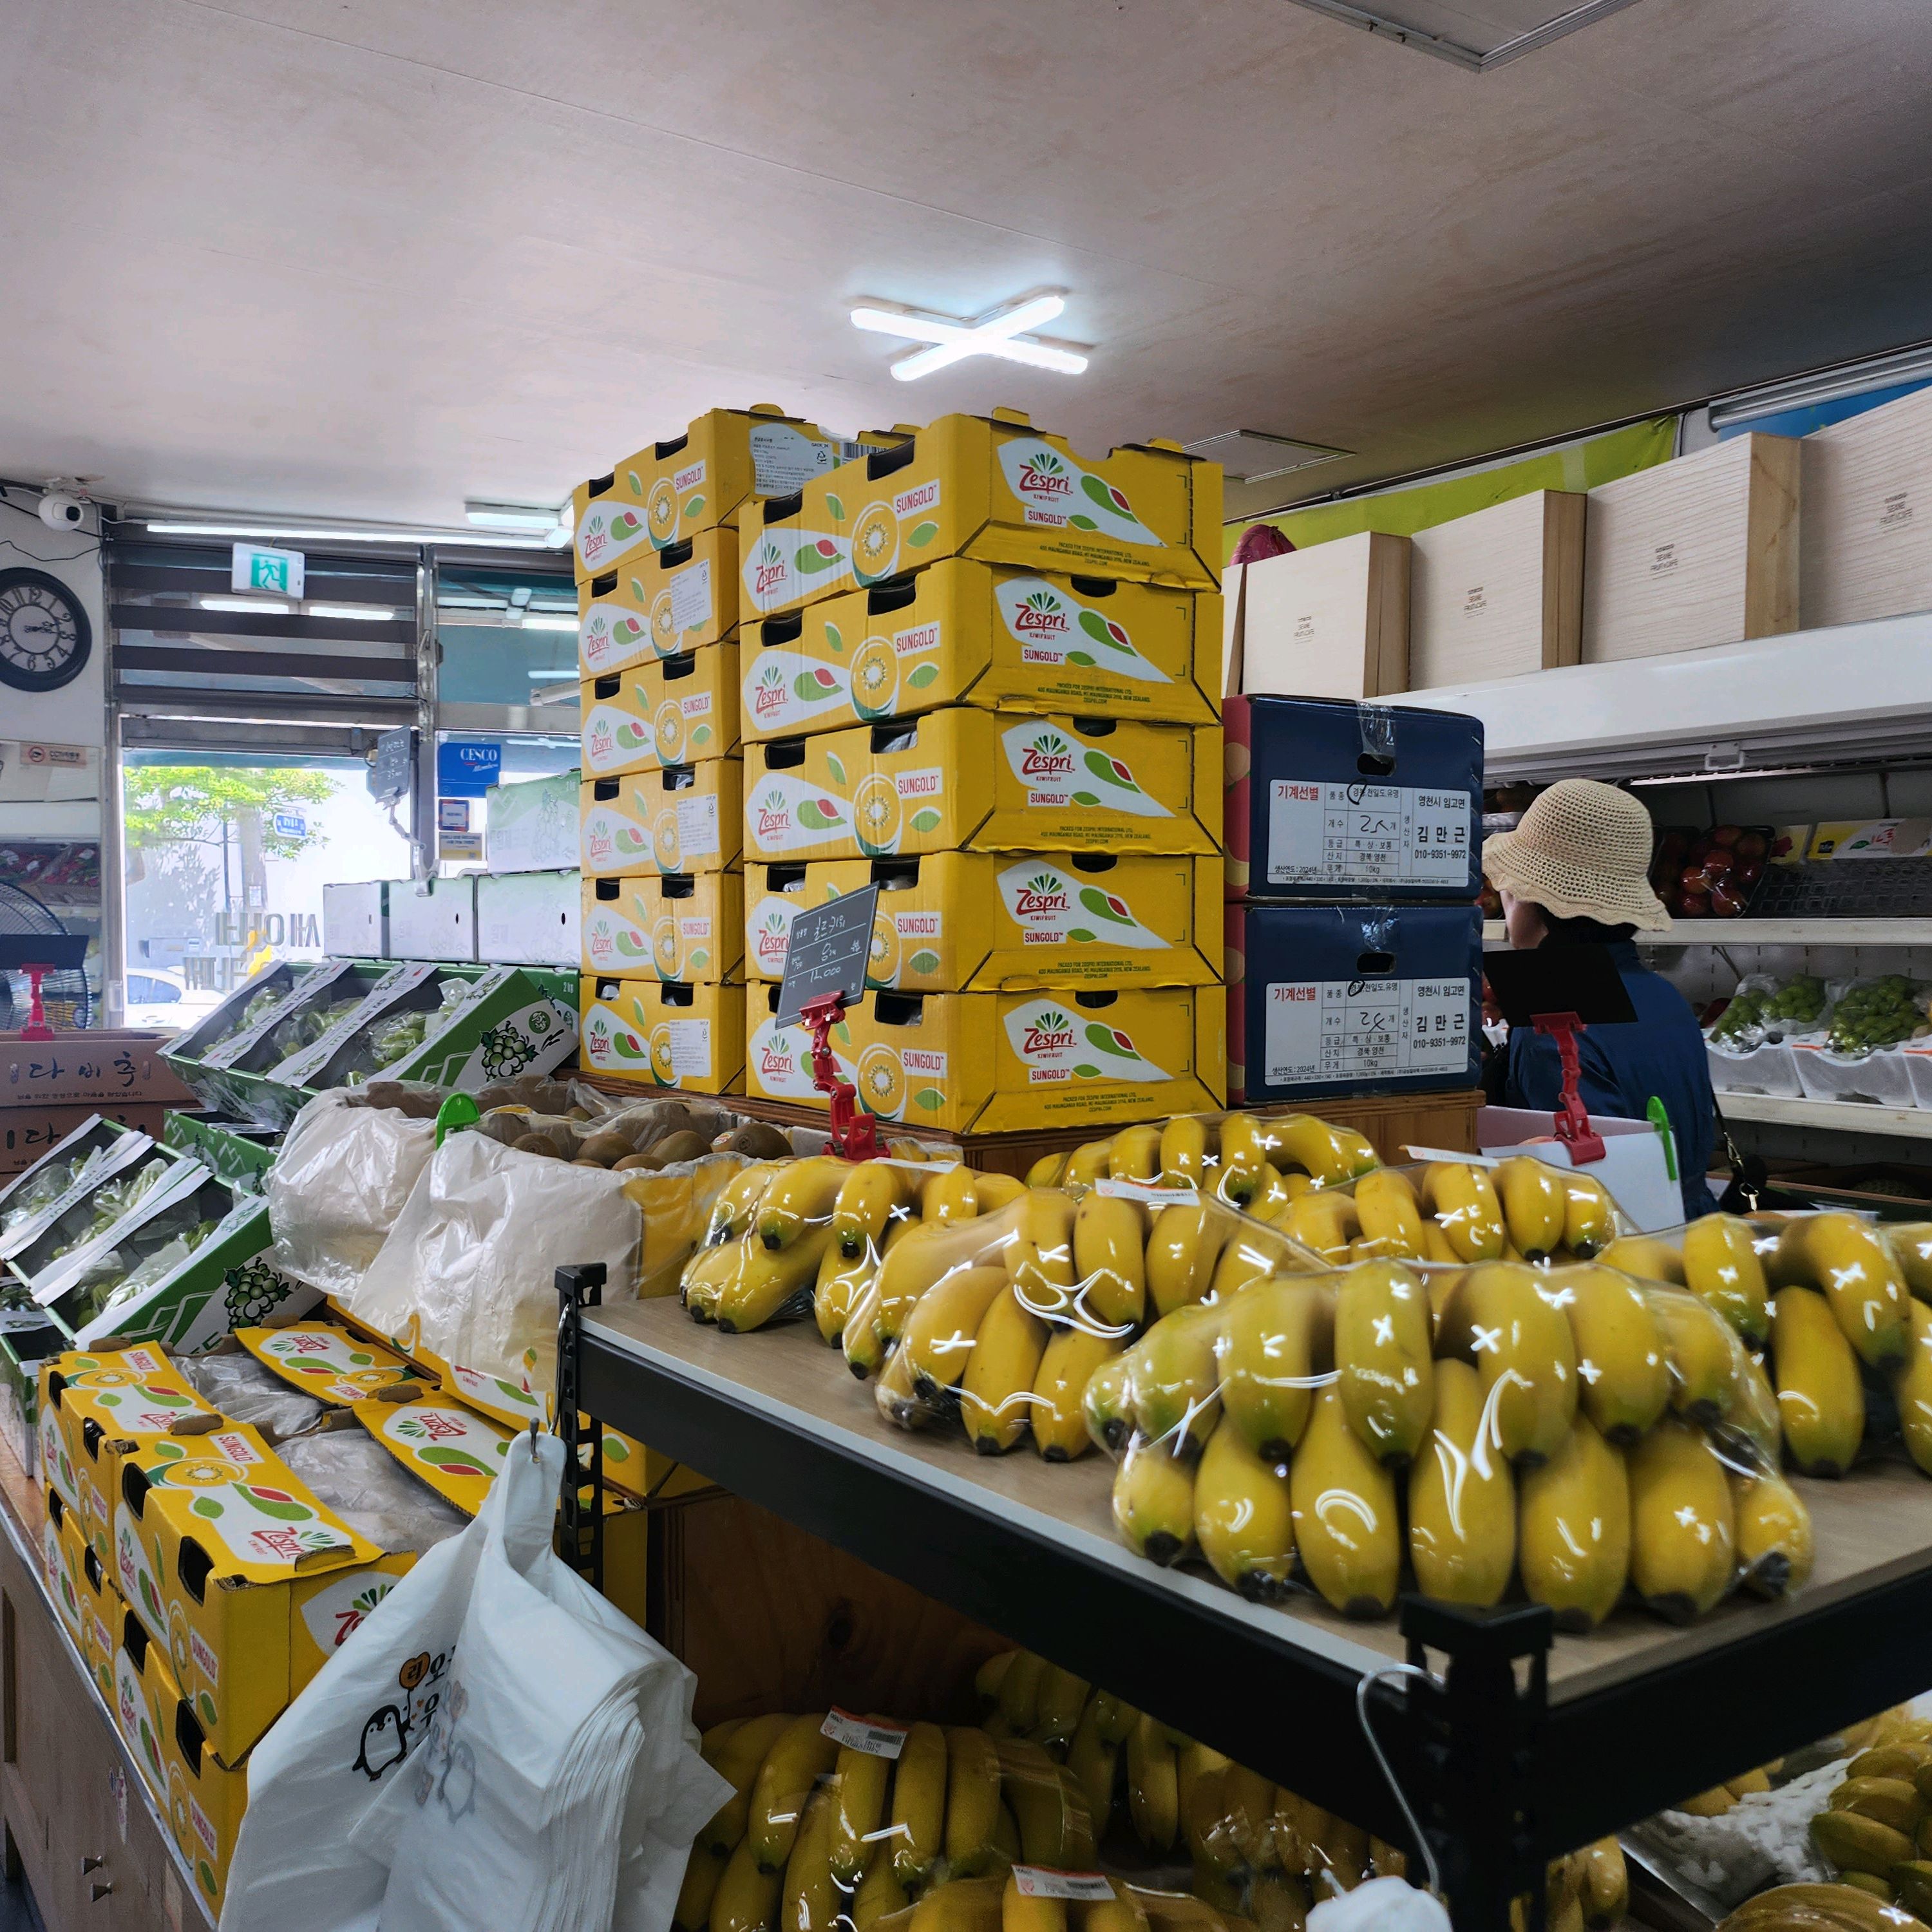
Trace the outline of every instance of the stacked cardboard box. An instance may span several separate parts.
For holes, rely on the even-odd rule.
[[[1227,700],[1226,953],[1229,1098],[1250,1103],[1463,1088],[1475,1085],[1480,1069],[1481,727],[1478,719],[1445,712],[1326,700],[1257,696]]]
[[[869,992],[833,1038],[863,1104],[880,1118],[951,1131],[998,1132],[1136,1118],[1217,1105],[1222,1090],[1222,1017],[1214,914],[1221,844],[1218,566],[1220,472],[1167,444],[1123,448],[1096,463],[1012,412],[947,417],[849,460],[788,498],[748,500],[738,511],[740,731],[742,740],[746,1091],[818,1106],[803,1031],[773,1024],[791,920],[799,910],[878,883]]]
[[[680,436],[641,450],[575,494],[582,696],[580,1056],[586,1066],[648,1084],[720,1094],[743,1090],[743,1003],[741,985],[742,785],[738,689],[741,603],[738,516],[744,506],[790,494],[858,448],[766,405],[708,412]]]

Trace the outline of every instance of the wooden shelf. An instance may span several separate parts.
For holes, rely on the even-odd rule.
[[[1111,1464],[1097,1454],[1055,1466],[1030,1454],[978,1456],[956,1427],[909,1433],[893,1427],[805,1323],[731,1336],[692,1322],[674,1300],[585,1310],[578,1350],[583,1408],[904,1581],[1372,1829],[1402,1829],[1352,1716],[1356,1680],[1405,1656],[1402,1622],[1345,1621],[1311,1594],[1280,1607],[1250,1604],[1198,1567],[1162,1570],[1127,1551],[1110,1521]],[[1736,1597],[1687,1628],[1621,1610],[1594,1634],[1556,1636],[1546,1651],[1546,1705],[1538,1748],[1538,1850],[1554,1852],[1627,1824],[1720,1775],[1720,1763],[1769,1755],[1871,1708],[1925,1673],[1916,1629],[1892,1627],[1906,1598],[1932,1600],[1932,1487],[1902,1460],[1879,1460],[1835,1484],[1792,1478],[1814,1516],[1818,1561],[1808,1587],[1789,1600],[1768,1604]],[[1449,1653],[1533,1612],[1461,1612],[1405,1600],[1431,1646]],[[1802,1666],[1821,1643],[1860,1659],[1864,1682],[1840,1684]],[[1425,1775],[1416,1734],[1391,1721],[1388,1736],[1403,1784]],[[1676,1720],[1678,1743],[1660,1754],[1655,1736]]]
[[[1822,1128],[1833,1130],[1932,1139],[1932,1109],[1887,1108],[1874,1105],[1723,1093],[1718,1096],[1719,1108],[1727,1120]]]
[[[1776,945],[1859,946],[1932,946],[1932,919],[1868,920],[1822,918],[1780,920],[1743,917],[1732,920],[1678,919],[1666,932],[1635,934],[1636,944],[1647,950],[1691,945],[1760,946]],[[1484,923],[1483,936],[1486,944],[1501,945],[1507,943],[1503,923],[1492,920]]]

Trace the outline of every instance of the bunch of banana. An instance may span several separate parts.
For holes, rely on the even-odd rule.
[[[1871,1744],[1846,1763],[1844,1778],[1829,1796],[1826,1808],[1813,1818],[1810,1830],[1814,1845],[1838,1874],[1840,1882],[1924,1918],[1932,1910],[1932,1823],[1928,1823],[1928,1803],[1932,1803],[1932,1723],[1894,1712],[1880,1721]]]
[[[1594,1932],[1621,1924],[1628,1908],[1629,1889],[1627,1865],[1619,1844],[1614,1837],[1606,1838],[1549,1864],[1546,1870],[1544,1923],[1551,1932]],[[1520,1898],[1511,1902],[1511,1932],[1527,1932],[1529,1900]]]
[[[1882,1900],[1844,1886],[1801,1883],[1777,1887],[1752,1897],[1720,1922],[1716,1932],[1916,1932],[1922,1922],[1917,1916]]]
[[[1380,1166],[1373,1147],[1360,1132],[1306,1115],[1268,1117],[1238,1111],[1220,1116],[1178,1116],[1161,1125],[1138,1124],[1082,1145],[1070,1154],[1044,1156],[1026,1176],[1029,1184],[1083,1194],[1102,1178],[1197,1190],[1265,1220],[1273,1220],[1291,1200],[1310,1188],[1340,1186]]]

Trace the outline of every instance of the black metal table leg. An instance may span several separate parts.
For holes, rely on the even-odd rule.
[[[556,1360],[556,1430],[565,1447],[565,1471],[560,1499],[560,1533],[564,1556],[594,1588],[602,1591],[604,1581],[602,1427],[592,1419],[586,1444],[580,1423],[581,1313],[585,1308],[600,1306],[608,1270],[602,1262],[559,1267],[554,1276],[560,1304]]]

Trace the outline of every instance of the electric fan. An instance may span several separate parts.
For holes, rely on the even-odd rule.
[[[21,887],[0,883],[0,1031],[34,1022],[36,1004],[44,1008],[45,1024],[64,1030],[86,1028],[92,1022],[92,998],[82,964],[87,944],[86,934],[69,934],[56,914]]]

